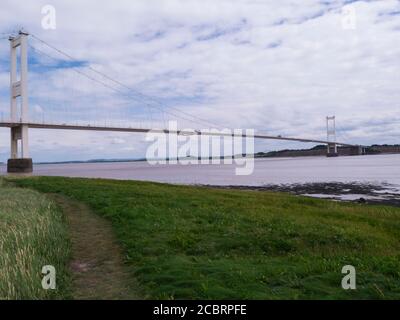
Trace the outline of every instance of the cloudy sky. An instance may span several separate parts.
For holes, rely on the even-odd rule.
[[[30,38],[30,117],[36,121],[127,124],[162,127],[168,119],[178,119],[180,128],[209,128],[209,122],[223,128],[251,128],[270,134],[324,139],[325,135],[325,116],[337,115],[338,140],[354,143],[400,143],[400,2],[393,0],[364,1],[324,0],[235,0],[119,0],[115,1],[75,0],[42,1],[2,0],[0,6],[0,116],[7,119],[9,111],[9,45],[6,37],[21,28],[67,53],[76,59],[71,61],[34,38]],[[31,130],[31,152],[35,161],[46,161],[103,158],[130,158],[143,156],[147,146],[142,135],[132,134]],[[257,150],[310,147],[309,145],[265,141],[257,143]],[[56,30],[44,29],[42,24],[46,16],[42,11],[47,4],[56,9]],[[9,131],[0,129],[0,162],[9,157]],[[93,72],[92,67],[125,85],[121,86]]]

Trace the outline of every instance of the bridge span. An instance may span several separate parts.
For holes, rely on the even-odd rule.
[[[32,123],[12,122],[0,122],[0,127],[13,128],[17,128],[23,126],[34,129],[45,129],[68,130],[95,131],[127,132],[128,133],[149,133],[149,132],[170,134],[183,135],[187,136],[194,135],[216,136],[225,137],[223,136],[236,137],[241,137],[246,138],[245,134],[233,134],[221,132],[211,132],[199,130],[187,131],[189,130],[150,129],[142,128],[125,127],[103,126],[82,125],[60,124]],[[351,144],[335,141],[322,140],[303,138],[292,137],[274,136],[262,134],[255,134],[254,139],[280,140],[309,143],[326,144],[326,145],[333,144],[338,146],[357,147],[358,145]]]
[[[127,127],[101,126],[83,125],[59,124],[52,124],[28,122],[0,122],[0,127],[11,129],[11,141],[22,140],[22,157],[18,158],[18,145],[12,143],[12,157],[8,162],[8,172],[12,173],[25,172],[31,172],[33,169],[32,159],[29,158],[29,149],[27,135],[22,139],[24,130],[33,129],[71,130],[90,131],[117,132],[134,133],[150,133],[148,132],[188,136],[194,136],[192,135],[203,136],[234,137],[245,138],[249,137],[245,134],[226,133],[222,131],[198,130],[188,131],[190,130],[151,129]],[[358,154],[363,154],[364,148],[361,146],[335,141],[313,139],[293,137],[274,136],[257,133],[250,137],[255,139],[278,140],[308,143],[327,144],[327,157],[333,157],[338,155],[337,147],[340,146],[357,148]]]
[[[198,135],[217,136],[222,137],[226,136],[247,138],[246,134],[228,133],[222,131],[202,130],[185,131],[164,129],[138,128],[130,127],[96,126],[87,125],[57,124],[33,122],[29,120],[28,68],[28,38],[29,34],[20,31],[18,36],[9,37],[11,54],[10,67],[10,117],[8,121],[2,120],[0,123],[0,127],[10,128],[11,136],[11,156],[8,162],[8,172],[31,172],[33,169],[32,160],[29,155],[29,129],[81,130],[90,131],[106,131],[140,133],[147,133],[149,132],[182,135]],[[336,139],[335,117],[327,117],[327,140],[292,137],[275,136],[259,133],[251,136],[251,138],[302,142],[308,143],[327,144],[327,156],[338,156],[337,147],[341,146],[358,148],[358,153],[363,154],[363,147],[346,143],[338,142]],[[113,81],[121,85],[119,81]],[[20,51],[19,56],[16,50]]]

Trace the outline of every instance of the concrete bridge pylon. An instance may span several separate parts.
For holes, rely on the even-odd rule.
[[[11,54],[10,59],[11,63],[10,68],[10,110],[11,122],[16,124],[11,127],[11,157],[8,161],[7,171],[11,173],[27,173],[32,172],[33,167],[29,152],[29,137],[28,135],[29,129],[28,125],[23,125],[29,122],[29,107],[28,84],[28,34],[24,32],[20,31],[18,36],[9,38]],[[20,59],[18,60],[18,49]],[[20,72],[18,73],[18,62]]]
[[[327,142],[328,140],[327,149],[327,156],[330,157],[337,157],[338,155],[338,147],[336,141],[336,117],[334,116],[329,116],[326,118],[327,132]]]

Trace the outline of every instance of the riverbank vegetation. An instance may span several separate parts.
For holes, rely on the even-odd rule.
[[[19,186],[32,188],[45,193],[58,193],[86,204],[96,213],[110,221],[116,236],[123,249],[125,260],[133,278],[137,279],[149,298],[186,299],[372,299],[400,299],[400,208],[345,203],[267,192],[212,189],[208,188],[168,185],[144,182],[46,177],[15,180]],[[344,291],[341,286],[344,265],[353,265],[357,272],[357,290]]]
[[[53,202],[49,201],[46,197],[36,191],[6,186],[0,179],[0,300],[7,299],[60,299],[67,298],[69,294],[69,278],[66,266],[69,258],[69,243],[67,235],[66,226],[62,213]],[[55,266],[57,274],[56,290],[43,290],[42,285],[42,266]]]

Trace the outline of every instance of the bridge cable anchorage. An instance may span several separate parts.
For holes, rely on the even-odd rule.
[[[91,66],[87,66],[88,69],[114,83],[132,92],[133,93],[142,97],[142,99],[147,99],[159,105],[160,107],[149,105],[149,103],[142,100],[138,100],[144,103],[149,107],[156,108],[164,112],[168,113],[184,120],[187,120],[197,124],[201,124],[202,123],[207,125],[207,126],[211,125],[213,126],[220,127],[220,125],[201,118],[188,113],[174,107],[168,107],[184,115],[192,118],[197,120],[198,122],[184,118],[175,114],[171,114],[170,111],[165,111],[165,106],[159,101],[152,97],[143,94],[128,86],[120,81],[115,79],[108,75],[103,72],[97,70]],[[40,42],[64,56],[73,61],[77,61],[78,60],[68,54],[45,41],[33,34],[30,35],[35,39]]]

